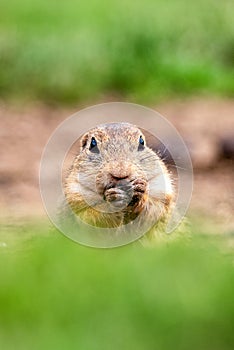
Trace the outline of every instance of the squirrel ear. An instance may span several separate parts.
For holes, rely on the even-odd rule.
[[[88,139],[88,133],[84,135],[81,140],[80,143],[81,150],[82,150],[86,147]]]

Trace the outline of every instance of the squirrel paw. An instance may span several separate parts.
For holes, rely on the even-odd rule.
[[[107,202],[110,202],[116,206],[120,206],[127,205],[130,199],[128,194],[123,190],[115,187],[116,188],[111,188],[105,191],[104,198]]]
[[[134,180],[132,184],[133,186],[134,195],[136,195],[140,196],[144,194],[147,190],[147,181],[143,179],[137,179],[135,180]]]

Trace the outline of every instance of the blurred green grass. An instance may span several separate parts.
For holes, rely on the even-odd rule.
[[[176,243],[145,249],[136,243],[120,248],[108,250],[86,248],[72,242],[56,232],[51,233],[47,223],[34,221],[23,225],[10,224],[3,226],[0,236],[0,242],[6,241],[7,247],[0,247],[0,338],[1,350],[16,349],[103,349],[193,349],[220,350],[233,349],[234,343],[233,325],[234,321],[234,301],[233,297],[234,283],[233,257],[220,249],[213,236],[199,239],[200,228],[194,227],[194,237],[190,244]]]
[[[5,0],[1,2],[0,21],[0,96],[6,100],[31,100],[38,99],[46,102],[71,103],[87,100],[100,99],[104,96],[112,95],[138,102],[154,102],[158,99],[191,94],[213,94],[234,95],[234,24],[233,20],[234,3],[229,0],[220,2],[211,0],[199,0],[193,3],[182,0],[175,1],[149,0],[145,2],[127,0],[115,2],[91,0],[87,2],[44,0],[28,1]]]

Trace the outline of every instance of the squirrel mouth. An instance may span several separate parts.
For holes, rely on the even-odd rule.
[[[129,207],[136,206],[140,201],[144,195],[146,191],[146,189],[142,184],[142,180],[138,179],[130,180],[128,181],[124,179],[115,183],[111,182],[107,185],[105,187],[103,191],[103,198],[105,201],[110,203],[118,207]]]

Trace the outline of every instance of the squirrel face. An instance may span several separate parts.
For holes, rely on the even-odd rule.
[[[132,219],[149,206],[149,204],[157,201],[166,205],[171,198],[172,194],[172,188],[170,178],[167,170],[164,164],[153,150],[147,147],[145,138],[141,130],[135,126],[128,123],[111,123],[99,126],[89,131],[82,137],[80,145],[81,146],[80,153],[77,157],[73,165],[73,182],[77,181],[77,185],[71,184],[71,188],[74,196],[75,192],[80,196],[93,208],[109,211],[105,204],[111,205],[114,210],[127,212]]]

